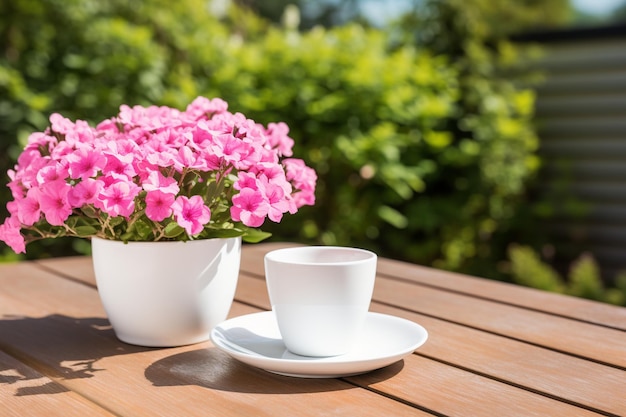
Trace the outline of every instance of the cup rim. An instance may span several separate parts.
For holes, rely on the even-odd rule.
[[[328,265],[332,266],[356,264],[371,261],[377,259],[377,255],[372,251],[360,248],[344,246],[321,246],[300,246],[273,250],[265,254],[265,260],[270,262],[294,265],[306,265],[321,266]],[[289,253],[308,252],[325,252],[327,251],[356,253],[363,256],[357,259],[320,262],[307,261],[285,258]]]

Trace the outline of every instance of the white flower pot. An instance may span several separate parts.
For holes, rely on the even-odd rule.
[[[118,338],[127,343],[144,346],[159,347],[187,345],[207,340],[213,327],[225,320],[232,304],[238,278],[241,253],[241,238],[212,239],[182,242],[124,242],[92,238],[93,263],[99,294],[110,322]]]

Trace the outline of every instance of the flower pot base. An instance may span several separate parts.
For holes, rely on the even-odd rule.
[[[117,338],[121,341],[128,344],[138,346],[160,348],[190,345],[203,342],[209,340],[210,336],[210,332],[205,332],[195,335],[189,335],[185,337],[181,337],[169,338],[164,336],[152,337],[143,337],[132,334],[124,334],[114,330],[114,332]]]

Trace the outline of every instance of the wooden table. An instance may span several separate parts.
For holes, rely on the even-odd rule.
[[[430,339],[414,353],[391,366],[362,375],[337,379],[304,379],[275,375],[238,362],[208,342],[179,348],[151,349],[128,345],[118,341],[110,328],[96,291],[90,258],[76,257],[0,265],[0,416],[308,416],[422,416],[571,416],[626,415],[626,309],[380,258],[372,310],[411,319],[427,328]],[[261,244],[243,247],[241,275],[231,317],[270,309],[263,276],[263,255],[280,244]]]

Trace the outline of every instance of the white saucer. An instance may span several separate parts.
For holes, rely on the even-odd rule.
[[[365,328],[354,350],[344,355],[329,357],[308,357],[296,355],[287,350],[282,340],[273,311],[269,311],[236,317],[226,321],[215,327],[211,333],[211,339],[216,346],[241,362],[275,373],[290,376],[314,378],[330,378],[360,374],[389,365],[410,354],[427,340],[428,332],[421,326],[408,320],[388,315],[370,312],[367,317]]]

